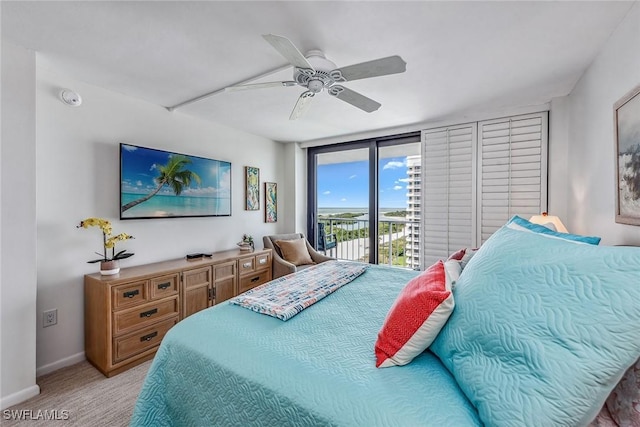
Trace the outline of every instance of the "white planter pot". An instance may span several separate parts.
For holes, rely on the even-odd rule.
[[[111,275],[118,274],[120,270],[119,262],[117,260],[114,260],[110,261],[102,261],[100,264],[100,274],[103,275]]]

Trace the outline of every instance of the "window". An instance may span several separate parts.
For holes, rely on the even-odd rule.
[[[359,260],[421,270],[461,248],[479,246],[515,214],[528,218],[547,209],[547,170],[548,112],[538,113],[428,129],[418,133],[312,148],[308,150],[309,193],[308,210],[308,235],[313,245],[318,239],[317,222],[325,223],[325,232],[336,238],[337,243],[331,254],[340,259]]]
[[[309,240],[319,249],[323,249],[322,237],[329,236],[338,243],[328,250],[328,254],[343,259],[378,263],[407,268],[419,268],[419,246],[421,145],[419,132],[393,137],[310,148],[308,154],[309,188],[308,210],[309,214],[308,229]],[[322,223],[325,236],[318,235],[318,223]]]

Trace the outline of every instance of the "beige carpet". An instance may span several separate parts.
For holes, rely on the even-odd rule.
[[[10,411],[29,410],[35,418],[39,410],[56,410],[59,416],[63,415],[63,410],[68,411],[68,420],[48,421],[39,420],[25,421],[5,420],[5,411],[0,414],[0,425],[5,426],[116,426],[127,426],[133,411],[133,408],[151,361],[146,362],[111,378],[106,378],[86,361],[59,370],[52,373],[38,378],[36,383],[40,386],[41,394],[27,401],[9,408]]]

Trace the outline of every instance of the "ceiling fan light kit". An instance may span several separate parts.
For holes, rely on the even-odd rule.
[[[323,52],[319,50],[310,50],[305,57],[288,38],[277,35],[269,34],[262,37],[275,48],[294,68],[292,81],[286,81],[244,84],[273,73],[264,73],[260,76],[198,97],[167,109],[172,111],[179,107],[189,104],[222,92],[227,92],[274,87],[285,87],[300,86],[306,89],[299,97],[289,118],[295,120],[302,116],[309,107],[310,102],[314,95],[326,89],[328,94],[368,113],[378,110],[381,104],[361,94],[336,83],[341,83],[355,80],[401,73],[406,71],[406,63],[401,57],[396,55],[336,69],[336,64],[326,58]]]

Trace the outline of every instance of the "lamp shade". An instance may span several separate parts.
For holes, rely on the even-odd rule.
[[[565,233],[569,232],[561,221],[558,216],[548,215],[548,212],[544,212],[540,215],[534,215],[528,220],[532,223],[539,224],[545,226],[552,224],[556,231]]]

